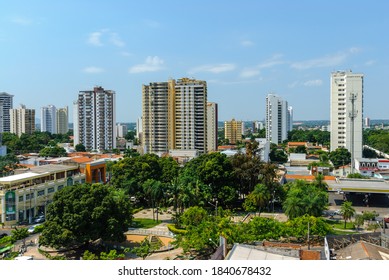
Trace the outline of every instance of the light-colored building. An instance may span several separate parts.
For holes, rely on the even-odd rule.
[[[35,130],[35,109],[27,109],[25,105],[21,104],[20,108],[16,109],[10,109],[9,112],[10,115],[11,133],[14,133],[20,137],[23,133],[28,134],[32,134]]]
[[[0,133],[3,132],[10,132],[11,127],[10,120],[10,109],[13,109],[13,95],[9,94],[5,92],[1,92],[0,95]]]
[[[15,225],[20,221],[26,220],[31,222],[32,218],[38,214],[44,214],[46,210],[46,206],[51,202],[55,193],[68,185],[72,185],[76,183],[84,183],[87,175],[80,173],[78,165],[67,165],[52,164],[31,168],[28,170],[20,170],[14,175],[0,178],[0,222],[8,226]]]
[[[350,71],[338,71],[331,74],[331,105],[330,115],[331,137],[330,150],[333,151],[339,148],[345,148],[350,151],[352,159],[352,164],[351,169],[354,170],[354,158],[362,158],[362,154],[363,112],[363,74],[354,73]]]
[[[225,139],[228,139],[230,144],[235,144],[242,141],[242,130],[243,124],[242,126],[242,121],[237,121],[234,119],[230,120],[232,121],[225,121],[224,123],[225,135]]]
[[[142,135],[143,135],[142,121],[142,117],[138,117],[136,125],[136,138],[138,139],[138,143],[140,144],[144,141],[141,139],[143,139]]]
[[[122,138],[124,138],[128,132],[128,128],[127,125],[123,125],[119,123],[119,124],[116,125],[117,133],[117,137]]]
[[[172,79],[167,82],[163,82],[151,83],[142,87],[142,107],[143,141],[142,143],[145,153],[152,153],[161,154],[168,153],[169,150],[197,150],[200,154],[207,152],[207,87],[206,82],[187,78],[183,78],[176,81]]]
[[[288,131],[292,131],[293,129],[293,107],[289,106],[288,109],[288,110],[289,126]]]
[[[42,107],[41,110],[41,132],[49,132],[52,134],[57,134],[57,111],[55,106],[53,105],[47,105],[49,106]]]
[[[56,112],[57,130],[57,134],[66,134],[69,130],[69,117],[68,106],[63,107],[65,108],[58,108]]]
[[[111,90],[106,90],[101,87],[94,87],[94,89],[89,91],[79,91],[78,100],[74,103],[77,116],[74,121],[75,130],[74,145],[83,144],[87,150],[95,150],[100,152],[106,150],[111,150],[116,147],[116,131],[115,127],[116,123],[115,117],[116,113],[115,96],[115,92]]]
[[[289,112],[288,102],[284,100],[280,97],[274,94],[268,94],[266,98],[266,139],[271,142],[277,144],[281,143],[287,139],[288,133],[291,127],[291,121],[290,119],[292,110]]]
[[[208,152],[213,151],[217,151],[218,141],[218,104],[213,102],[207,102],[207,148]]]

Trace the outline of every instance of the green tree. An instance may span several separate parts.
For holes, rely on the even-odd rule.
[[[288,161],[288,156],[283,149],[278,149],[278,148],[276,149],[272,149],[270,153],[269,152],[269,157],[271,161],[272,162],[276,163],[280,163],[280,164],[284,163]]]
[[[26,228],[15,228],[15,229],[11,231],[11,234],[13,241],[14,242],[18,240],[23,240],[23,244],[25,247],[25,240],[29,235],[28,229]]]
[[[57,157],[66,156],[67,154],[65,149],[56,145],[52,146],[49,146],[44,148],[40,150],[39,155],[43,157]]]
[[[251,211],[253,210],[252,206],[256,206],[256,208],[260,214],[263,208],[268,205],[271,198],[271,193],[270,193],[268,188],[263,184],[257,184],[254,189],[246,198],[244,205],[246,211]]]
[[[329,158],[330,159],[335,168],[337,168],[341,166],[349,164],[351,161],[351,153],[345,148],[337,148],[337,149],[331,152],[330,151]]]
[[[346,228],[346,224],[347,220],[350,220],[354,215],[356,211],[355,210],[352,206],[352,202],[348,201],[345,201],[341,206],[340,212],[344,220],[344,228]]]
[[[0,171],[1,177],[5,175],[8,175],[9,173],[10,172],[19,167],[18,166],[19,161],[17,157],[13,154],[8,154],[4,156],[0,156]]]
[[[289,190],[287,191],[286,198],[283,204],[283,207],[286,215],[291,219],[308,214],[306,215],[318,217],[321,216],[323,210],[327,208],[328,199],[328,195],[326,191],[322,189],[317,187],[313,184],[300,180],[295,180],[291,185]]]
[[[106,241],[116,241],[121,242],[125,240],[124,232],[126,231],[131,223],[132,215],[131,205],[128,198],[123,192],[102,184],[85,184],[65,187],[54,195],[53,201],[48,207],[45,225],[40,238],[40,244],[56,248],[76,246],[89,243],[100,238]]]
[[[183,226],[185,227],[189,227],[191,226],[195,227],[199,225],[205,220],[207,220],[209,215],[205,209],[197,206],[196,206],[188,208],[181,217],[181,221]]]
[[[86,152],[86,148],[83,144],[79,143],[80,144],[75,145],[75,148],[76,152]]]

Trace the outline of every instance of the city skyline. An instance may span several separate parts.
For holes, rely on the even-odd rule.
[[[227,3],[220,1],[172,1],[167,3],[158,1],[132,2],[118,1],[68,1],[64,3],[18,1],[3,4],[0,12],[1,18],[0,41],[3,50],[0,55],[2,61],[0,91],[12,94],[14,107],[21,103],[36,110],[48,104],[71,108],[79,92],[98,86],[114,90],[117,97],[117,122],[135,122],[142,114],[142,84],[186,77],[207,81],[208,99],[218,104],[219,120],[263,120],[265,116],[265,98],[271,92],[287,100],[292,107],[295,120],[330,120],[330,81],[331,73],[338,70],[350,70],[364,75],[364,116],[373,119],[388,119],[385,106],[389,102],[388,87],[385,80],[389,72],[387,51],[389,40],[384,35],[389,25],[387,14],[389,3],[381,2],[366,6],[358,1],[343,1],[335,6],[325,1],[321,3],[302,1],[295,3],[280,0],[269,3],[260,1],[245,0],[234,3]]]

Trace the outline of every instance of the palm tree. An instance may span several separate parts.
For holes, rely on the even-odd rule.
[[[352,202],[350,201],[345,201],[341,206],[340,212],[343,217],[344,221],[345,221],[344,226],[345,229],[346,227],[346,222],[347,220],[351,220],[351,217],[353,217],[356,211],[355,210],[352,206]]]
[[[317,187],[323,190],[327,190],[328,186],[328,185],[325,181],[325,177],[321,174],[317,174],[317,175],[312,183]]]
[[[263,184],[257,184],[254,188],[254,189],[249,195],[250,198],[258,208],[260,213],[262,208],[266,206],[271,198],[271,195],[267,187]]]

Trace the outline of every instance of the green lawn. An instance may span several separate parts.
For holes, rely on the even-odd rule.
[[[325,222],[331,226],[334,230],[336,234],[346,234],[357,233],[359,232],[355,230],[354,223],[352,222],[347,221],[346,225],[346,229],[344,226],[344,220],[334,220],[326,219]],[[351,229],[354,232],[350,232]]]
[[[161,223],[161,221],[158,221],[158,222],[152,219],[140,218],[134,218],[132,222],[131,227],[138,228],[151,228]]]

